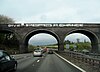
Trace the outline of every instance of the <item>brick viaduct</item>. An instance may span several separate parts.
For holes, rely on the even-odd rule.
[[[15,34],[19,42],[19,49],[21,53],[27,52],[28,50],[28,40],[33,36],[36,34],[41,33],[45,33],[49,34],[53,36],[57,39],[58,43],[58,49],[59,51],[63,51],[64,49],[64,40],[67,34],[68,35],[72,33],[81,33],[87,36],[91,41],[91,43],[92,47],[91,52],[95,52],[100,53],[100,24],[96,23],[25,23],[23,24],[1,24],[0,27],[0,31],[6,31],[11,32]]]

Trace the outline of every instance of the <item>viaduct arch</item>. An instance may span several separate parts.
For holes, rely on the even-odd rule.
[[[34,31],[32,31],[27,34],[26,35],[23,40],[24,43],[23,43],[25,47],[23,48],[28,49],[28,42],[31,37],[37,34],[42,33],[46,33],[51,35],[55,37],[58,43],[58,51],[60,48],[59,47],[59,43],[60,39],[59,38],[54,32],[44,29],[38,29]],[[27,49],[26,51],[28,51]]]
[[[99,40],[97,36],[92,32],[88,30],[84,29],[74,29],[76,30],[72,30],[66,34],[68,35],[74,33],[80,33],[86,35],[91,41],[91,45],[92,47],[91,52],[98,52],[99,50],[98,49],[99,45],[98,47]]]

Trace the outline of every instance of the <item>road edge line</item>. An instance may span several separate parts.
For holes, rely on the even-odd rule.
[[[68,63],[78,69],[83,72],[87,72],[86,71],[79,67],[74,64],[63,57],[55,52],[54,52],[56,55]]]

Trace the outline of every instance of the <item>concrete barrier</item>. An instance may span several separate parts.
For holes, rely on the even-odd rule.
[[[76,68],[82,72],[86,72],[86,71],[72,63],[66,59],[55,52],[54,52],[57,56],[63,60],[71,65]]]

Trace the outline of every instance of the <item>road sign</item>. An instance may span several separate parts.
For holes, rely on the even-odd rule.
[[[74,49],[76,49],[78,47],[75,45],[73,45]]]
[[[69,44],[66,44],[66,49],[69,49]]]

